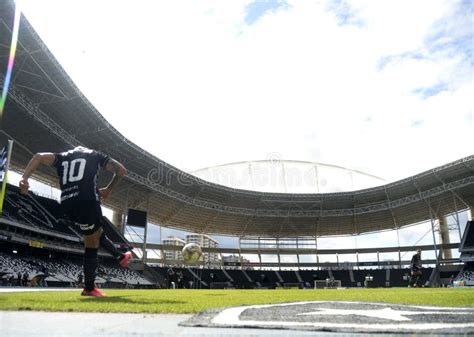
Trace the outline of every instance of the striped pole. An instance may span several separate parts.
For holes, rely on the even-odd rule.
[[[3,213],[3,205],[5,196],[8,177],[9,164],[10,162],[13,145],[13,140],[8,140],[7,151],[7,160],[4,169],[3,179],[1,192],[0,195],[0,215],[4,214]]]

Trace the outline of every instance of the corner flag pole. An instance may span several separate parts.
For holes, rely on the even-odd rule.
[[[0,195],[0,215],[4,214],[3,213],[3,206],[6,190],[9,165],[13,146],[13,140],[8,140],[8,147],[7,160],[4,169],[3,179],[1,192]]]

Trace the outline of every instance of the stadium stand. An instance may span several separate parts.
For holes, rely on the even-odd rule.
[[[297,275],[295,271],[279,271],[279,273],[281,277],[283,280],[283,285],[289,286],[292,285],[300,284],[304,281],[298,279]]]
[[[83,252],[82,235],[75,229],[76,225],[66,217],[57,201],[31,193],[26,196],[20,194],[18,187],[8,184],[4,206],[4,211],[0,219],[0,241],[3,241],[0,256],[0,285],[22,285],[17,280],[17,273],[29,275],[25,283],[35,286],[55,286],[68,287],[77,285],[79,277],[82,272],[82,256]],[[97,283],[106,287],[151,287],[154,283],[135,271],[118,267],[116,263],[105,251],[101,251],[102,264]],[[123,250],[128,249],[128,242],[115,228],[107,218],[103,217],[102,226],[109,238]],[[14,250],[18,254],[11,254]]]
[[[453,283],[454,285],[463,286],[474,286],[474,263],[470,262],[468,263],[466,263],[466,264],[461,272],[454,278],[453,279]]]
[[[194,282],[191,288],[209,288],[212,281],[209,274],[217,275],[215,282],[225,283],[225,288],[249,289],[287,287],[314,288],[314,281],[325,281],[331,277],[328,271],[322,270],[300,270],[301,280],[300,282],[293,271],[257,270],[247,270],[246,273],[252,277],[256,281],[250,281],[246,278],[241,270],[225,270],[232,277],[233,281],[226,279],[223,271],[219,269],[193,269],[193,273],[199,276],[204,283]],[[373,278],[370,287],[407,287],[410,269],[369,269],[371,270],[342,270],[332,271],[333,279],[341,282],[341,287],[365,287],[365,277],[369,275]],[[196,281],[196,277],[190,273],[188,268],[173,268],[175,273],[183,272],[186,282],[182,282],[182,287],[189,288],[189,281],[192,280]],[[169,278],[167,272],[168,268],[164,267],[153,267],[157,272],[165,278]],[[424,280],[427,280],[433,269],[433,268],[423,269]],[[457,274],[457,271],[445,272],[450,277]],[[351,280],[350,275],[351,271],[353,272],[355,281]],[[474,271],[466,274],[474,276]],[[276,275],[280,274],[281,279]]]
[[[18,187],[9,184],[7,188],[4,204],[4,209],[3,216],[8,219],[17,222],[36,228],[40,228],[68,235],[74,237],[79,237],[76,231],[70,227],[72,224],[60,220],[67,220],[67,218],[61,210],[59,205],[56,201],[30,193],[29,195],[21,195]]]
[[[80,256],[83,250],[80,236],[74,228],[74,224],[64,216],[57,201],[36,195],[22,196],[17,187],[8,185],[5,207],[6,211],[0,221],[0,232],[5,239],[15,237],[18,242],[31,246],[33,242],[41,242],[41,247],[47,252],[51,251],[62,257],[56,258],[48,257],[46,253],[18,256],[5,251],[0,256],[0,271],[1,285],[19,284],[17,274],[27,274],[30,285],[63,286],[69,287],[77,285],[82,270]],[[382,269],[364,270],[335,268],[324,270],[287,270],[229,269],[175,268],[175,276],[170,280],[167,267],[153,267],[156,277],[151,273],[150,279],[135,271],[117,268],[111,260],[107,260],[107,254],[102,252],[102,261],[97,283],[104,287],[167,287],[173,282],[177,288],[262,288],[273,289],[279,287],[313,288],[315,280],[331,279],[340,281],[342,287],[364,287],[366,275],[372,276],[371,287],[405,287],[408,282],[409,269]],[[122,234],[118,232],[110,221],[104,217],[102,225],[110,238],[125,249],[129,244]],[[444,284],[448,284],[457,273],[457,269],[439,272]],[[473,273],[465,269],[457,280],[469,281]],[[432,274],[432,268],[423,269],[425,280]],[[72,260],[70,254],[75,254]]]
[[[4,253],[0,253],[0,276],[3,280],[2,284],[6,284],[5,280],[20,273],[21,275],[28,274],[28,278],[29,286],[42,286],[71,287],[78,286],[79,280],[82,273],[82,263],[78,257],[73,260],[65,260],[61,258],[51,258],[35,256],[17,256]],[[101,262],[98,272],[99,277],[96,282],[103,287],[136,287],[134,286],[149,287],[155,284],[135,271],[118,267],[114,262],[109,260]],[[33,281],[40,276],[45,280],[39,284]],[[13,284],[18,286],[18,283]]]
[[[348,270],[332,270],[333,277],[335,280],[339,280],[341,281],[341,285],[343,285],[346,287],[352,287],[356,285],[351,282],[350,276]]]
[[[241,270],[231,269],[233,270],[227,270],[227,272],[231,277],[234,281],[232,282],[235,287],[238,288],[246,289],[253,288],[255,287],[255,283],[244,274],[245,273]]]
[[[63,214],[58,203],[51,199],[35,195],[26,196],[20,195],[17,187],[9,185],[5,205],[6,212],[1,219],[23,227],[14,227],[15,238],[23,238],[24,245],[36,239],[44,243],[46,250],[50,249],[60,256],[62,251],[70,254],[75,253],[76,257],[64,256],[57,258],[48,257],[44,254],[32,254],[28,256],[19,256],[4,251],[0,256],[0,270],[1,284],[13,284],[10,279],[17,280],[16,273],[27,273],[30,284],[37,285],[73,286],[77,285],[82,270],[80,258],[82,251],[81,237],[74,229],[74,225]],[[117,268],[111,260],[106,259],[107,255],[103,253],[101,266],[97,283],[104,287],[130,287],[134,286],[147,287],[169,287],[172,281],[177,288],[264,288],[273,289],[279,287],[313,288],[315,280],[331,279],[340,281],[342,287],[363,287],[366,275],[372,276],[372,287],[405,287],[408,282],[409,269],[379,269],[367,270],[341,269],[337,268],[325,270],[272,270],[232,269],[224,271],[220,269],[182,268],[174,268],[176,274],[170,279],[167,267],[156,267],[152,268],[159,277],[146,278],[139,273],[126,269]],[[127,240],[115,228],[109,220],[104,217],[103,226],[108,236],[125,249],[128,245]],[[441,273],[440,278],[450,280],[457,270]],[[473,275],[468,269],[458,279],[466,280]],[[422,270],[426,279],[431,274],[432,269],[428,268]],[[0,232],[11,236],[12,232],[0,227]]]
[[[468,221],[466,224],[464,233],[463,234],[460,245],[459,250],[461,253],[460,260],[467,263],[474,262],[474,221]]]
[[[70,221],[61,209],[59,203],[55,200],[49,198],[36,195],[31,192],[26,196],[20,194],[18,187],[8,184],[6,194],[4,205],[4,211],[1,219],[9,220],[14,224],[20,224],[25,225],[27,229],[38,229],[40,233],[47,234],[50,240],[59,239],[61,240],[60,244],[71,245],[78,249],[82,249],[82,236],[77,229],[77,225]],[[118,232],[111,222],[103,216],[101,225],[108,237],[115,243],[121,246],[125,251],[129,246],[128,242],[122,234]]]

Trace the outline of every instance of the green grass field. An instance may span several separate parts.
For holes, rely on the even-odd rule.
[[[408,304],[462,307],[474,307],[474,289],[431,288],[417,289],[393,288],[391,289],[353,289],[331,290],[308,290],[290,289],[268,290],[106,290],[108,297],[100,298],[80,297],[80,290],[57,292],[5,293],[0,293],[0,310],[24,310],[86,312],[116,312],[139,313],[197,313],[207,309],[243,305],[319,300],[360,301],[380,302]]]

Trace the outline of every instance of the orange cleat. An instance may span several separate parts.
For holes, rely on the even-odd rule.
[[[95,288],[92,290],[91,291],[87,290],[86,291],[85,287],[81,294],[81,296],[101,297],[106,297],[106,294],[102,292],[97,288]]]
[[[119,260],[119,263],[121,267],[126,268],[128,267],[129,261],[130,261],[132,257],[132,253],[130,252],[126,252],[125,254],[124,252]]]

